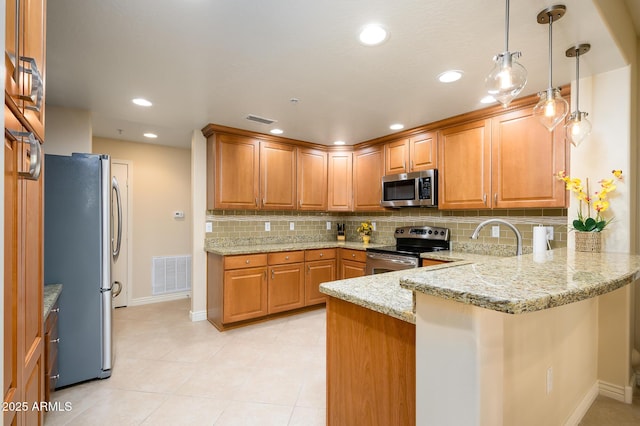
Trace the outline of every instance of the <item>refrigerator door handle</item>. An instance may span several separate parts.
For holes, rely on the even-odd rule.
[[[122,236],[122,216],[121,193],[117,180],[114,176],[112,179],[112,191],[115,191],[115,195],[117,206],[118,229],[117,234],[117,240],[114,248],[114,240],[112,235],[112,251],[114,263],[118,258],[120,253]]]
[[[119,281],[114,281],[113,284],[113,288],[112,286],[113,293],[112,297],[115,298],[121,293],[122,289],[122,283]]]

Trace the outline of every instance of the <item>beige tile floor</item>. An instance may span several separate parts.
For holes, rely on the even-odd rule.
[[[189,300],[116,309],[114,322],[116,351],[115,369],[109,379],[92,381],[57,391],[51,396],[56,401],[71,403],[72,411],[47,413],[44,425],[303,425],[325,425],[325,310],[321,309],[221,333],[206,321],[192,323],[188,318]]]
[[[114,320],[116,352],[117,357],[112,377],[66,388],[53,393],[54,401],[71,403],[72,411],[47,413],[44,425],[216,425],[289,425],[312,426],[325,424],[325,310],[321,309],[221,333],[207,322],[190,322],[188,318],[189,300],[117,309]],[[584,426],[640,425],[640,400],[636,397],[632,406],[604,397],[599,397],[580,424]]]

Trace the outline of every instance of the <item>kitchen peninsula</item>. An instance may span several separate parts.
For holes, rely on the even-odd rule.
[[[357,317],[334,314],[336,310],[343,311],[346,303],[383,314],[398,327],[415,323],[415,353],[405,360],[415,359],[415,424],[576,424],[599,392],[624,399],[630,389],[605,383],[612,371],[629,379],[631,349],[630,345],[631,315],[622,301],[640,275],[640,256],[609,253],[581,253],[566,249],[557,249],[540,255],[533,254],[507,258],[488,257],[465,258],[466,253],[426,254],[422,256],[455,261],[447,264],[323,284],[320,291],[331,296],[327,304],[327,352],[328,424],[340,423],[341,398],[349,392],[335,387],[357,385],[362,378],[355,377],[348,382],[335,380],[341,360],[331,352],[340,349],[331,343],[346,328],[354,331]],[[360,335],[350,337],[354,342],[367,341],[374,333],[378,339],[385,328],[376,329],[372,326],[359,328]],[[395,345],[403,337],[401,345],[410,347],[411,335],[407,333],[386,337]],[[397,372],[369,371],[385,380]],[[380,401],[361,401],[360,408],[375,405]],[[384,297],[375,297],[385,285],[389,289]],[[402,377],[403,384],[411,384],[410,378]],[[387,398],[399,398],[392,392],[387,392]],[[361,359],[360,364],[367,364],[371,360]],[[409,352],[405,346],[400,353]]]

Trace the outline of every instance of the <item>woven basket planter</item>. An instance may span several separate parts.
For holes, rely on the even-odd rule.
[[[601,252],[602,242],[602,237],[601,232],[585,232],[575,231],[575,250],[582,252],[590,252],[597,253]]]

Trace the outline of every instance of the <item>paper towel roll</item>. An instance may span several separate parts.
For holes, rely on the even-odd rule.
[[[537,226],[533,228],[533,253],[541,253],[547,251],[547,239],[546,228],[543,226]]]

